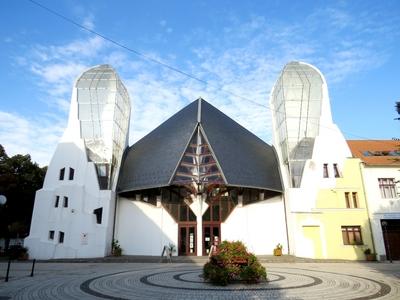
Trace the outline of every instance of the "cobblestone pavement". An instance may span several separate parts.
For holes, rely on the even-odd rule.
[[[233,284],[226,287],[217,287],[204,282],[201,276],[202,266],[198,264],[190,263],[158,264],[154,263],[37,263],[34,277],[30,277],[31,263],[24,263],[18,262],[11,265],[9,282],[4,282],[7,263],[0,263],[0,300],[11,299],[230,299],[342,299],[400,299],[400,264],[380,263],[275,263],[265,264],[269,281],[255,285]]]

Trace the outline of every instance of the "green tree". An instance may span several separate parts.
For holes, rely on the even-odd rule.
[[[30,155],[16,155],[9,158],[4,148],[1,144],[0,147],[0,194],[7,197],[7,204],[0,208],[0,237],[6,238],[23,237],[27,236],[29,232],[32,214],[35,195],[36,191],[42,187],[47,167],[42,168],[36,163],[32,162]]]

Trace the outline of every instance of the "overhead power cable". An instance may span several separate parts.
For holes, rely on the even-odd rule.
[[[163,62],[141,52],[125,45],[111,38],[75,21],[56,11],[34,0],[27,0],[37,6],[73,25],[82,29],[103,39],[140,57],[143,59],[159,65],[165,68],[182,75],[183,76],[191,79],[201,83],[207,86],[212,86],[218,90],[226,93],[251,103],[258,106],[265,108],[273,112],[280,114],[284,114],[284,112],[273,110],[268,106],[257,102],[251,99],[244,96],[239,95],[200,78],[194,75]],[[342,130],[342,132],[357,138],[374,141],[372,139],[348,132]],[[314,125],[317,125],[331,129],[333,128],[324,125],[315,123]],[[312,121],[309,123],[313,123]]]
[[[139,51],[125,45],[96,31],[85,26],[71,19],[48,7],[36,1],[32,0],[27,0],[54,15],[82,29],[102,38],[103,39],[117,46],[135,54],[140,57],[144,59],[154,63],[162,66],[165,68],[201,83],[205,85],[212,86],[231,95],[242,99],[250,102],[256,105],[271,109],[267,106],[259,103],[255,101],[240,95],[234,93],[219,87],[204,80],[194,75],[187,72],[181,70],[175,67],[161,61],[153,58]]]

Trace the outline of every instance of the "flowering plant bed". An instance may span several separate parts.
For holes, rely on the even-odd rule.
[[[237,281],[249,283],[257,283],[263,280],[266,280],[266,269],[258,262],[257,257],[253,254],[248,252],[243,243],[239,241],[233,242],[223,241],[217,248],[216,253],[211,256],[209,262],[204,265],[203,270],[203,276],[205,280],[217,285],[225,285]]]

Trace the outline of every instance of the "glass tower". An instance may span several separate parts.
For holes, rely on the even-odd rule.
[[[323,96],[323,89],[324,81],[321,75],[316,69],[309,65],[298,62],[290,62],[284,68],[274,87],[271,97],[271,104],[273,112],[275,125],[275,141],[280,150],[283,161],[288,167],[291,187],[300,187],[303,172],[306,160],[312,158],[314,143],[316,137],[319,133],[320,121]]]
[[[128,93],[125,87],[117,74],[111,66],[107,65],[101,65],[90,69],[82,74],[82,76],[76,81],[78,109],[78,116],[80,128],[80,136],[85,143],[88,160],[94,162],[96,166],[99,183],[101,189],[110,189],[113,185],[117,169],[121,162],[122,155],[124,150],[127,145],[127,137],[129,128],[130,108],[130,101]]]

